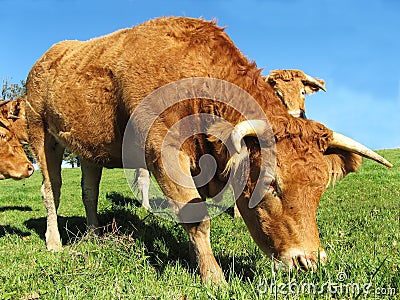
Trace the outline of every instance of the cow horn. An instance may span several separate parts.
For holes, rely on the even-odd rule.
[[[325,88],[324,84],[322,84],[316,79],[307,74],[304,73],[305,77],[302,81],[311,85],[313,85],[326,92],[326,88]]]
[[[21,118],[20,117],[10,114],[8,114],[7,118],[10,119],[16,120]]]
[[[270,83],[275,82],[275,79],[270,75],[266,76],[263,76],[263,80],[266,82]]]
[[[388,167],[392,167],[393,165],[385,159],[378,154],[361,144],[352,139],[341,134],[333,131],[333,138],[331,142],[330,140],[329,146],[338,148],[354,153],[358,154],[367,158],[371,159]]]
[[[10,100],[0,100],[0,107],[10,102]]]
[[[231,135],[231,139],[234,147],[238,154],[239,152],[240,154],[241,147],[241,143],[242,139],[246,136],[253,136],[262,135],[265,131],[267,129],[267,125],[266,121],[262,120],[248,120],[240,122],[236,125],[232,131]]]

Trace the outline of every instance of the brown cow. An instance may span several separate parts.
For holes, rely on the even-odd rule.
[[[319,91],[320,90],[326,91],[325,86],[325,82],[321,79],[314,78],[300,70],[272,70],[269,75],[265,77],[265,81],[269,83],[284,105],[290,114],[296,117],[306,118],[305,111],[305,96]],[[142,206],[150,210],[151,208],[149,201],[150,175],[146,169],[137,169],[135,181],[142,198]],[[234,218],[239,217],[240,215],[236,205],[234,205]]]
[[[329,163],[331,157],[324,154],[330,145],[359,153],[390,166],[388,162],[370,150],[347,138],[335,133],[318,123],[290,116],[269,84],[265,82],[256,64],[248,61],[223,31],[212,22],[197,19],[172,17],[153,20],[138,26],[85,42],[67,41],[56,44],[41,57],[30,71],[27,83],[27,117],[30,142],[43,174],[42,194],[47,211],[46,243],[48,249],[59,250],[61,245],[57,224],[57,212],[60,194],[62,154],[66,146],[80,157],[82,164],[82,195],[86,211],[88,226],[98,227],[97,203],[102,167],[123,167],[122,151],[128,142],[129,168],[147,168],[155,177],[162,190],[169,199],[189,236],[191,248],[196,257],[202,280],[218,282],[224,278],[210,246],[210,221],[204,200],[221,190],[228,180],[225,171],[231,170],[233,183],[245,184],[237,202],[242,216],[254,240],[265,253],[291,266],[315,267],[318,257],[323,260],[327,257],[321,246],[315,219],[318,202],[330,179],[333,167],[338,167],[341,177],[358,167],[345,157],[333,153],[335,164]],[[199,186],[194,181],[201,172],[201,158],[206,154],[215,158],[216,173],[207,184]],[[214,100],[206,95],[218,91],[234,102],[236,98],[251,96],[256,104],[235,101],[235,107],[219,99]],[[276,168],[273,174],[269,173],[274,150],[272,141],[276,141]],[[193,92],[197,95],[169,105],[170,101]],[[230,94],[228,83],[243,92]],[[169,91],[168,95],[156,93],[161,86]],[[258,107],[265,116],[251,115]],[[267,117],[272,127],[273,136],[268,132]],[[213,117],[204,119],[196,117],[203,113]],[[190,132],[208,132],[189,136],[182,136]],[[187,88],[182,90],[173,88],[178,84]],[[146,163],[139,157],[140,153],[145,153]],[[129,136],[123,132],[132,129]]]
[[[19,141],[19,139],[23,140],[26,136],[26,128],[20,126],[25,123],[24,119],[25,117],[23,109],[20,109],[21,100],[15,100],[13,101],[1,101],[0,104],[0,179],[5,179],[9,178],[18,179],[26,178],[32,175],[34,168],[32,164],[28,159]]]

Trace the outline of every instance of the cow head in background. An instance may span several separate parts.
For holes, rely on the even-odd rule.
[[[16,101],[4,101],[0,102],[0,112],[1,110],[0,119],[0,180],[9,178],[18,179],[26,178],[32,175],[34,168],[32,164],[28,159],[19,140],[27,140],[26,123],[24,113],[21,104],[23,101],[20,100]]]
[[[314,93],[320,90],[326,91],[325,87],[325,83],[323,80],[314,78],[306,74],[300,70],[273,70],[265,79],[273,88],[280,99],[287,109],[290,114],[296,117],[300,117],[305,118],[305,95]]]

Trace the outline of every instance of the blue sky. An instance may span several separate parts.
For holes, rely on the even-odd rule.
[[[274,69],[300,69],[311,75],[325,80],[328,92],[309,96],[306,103],[308,117],[319,121],[334,130],[345,134],[374,149],[396,148],[400,146],[400,1],[392,0],[314,0],[209,0],[183,1],[93,0],[0,0],[0,22],[2,44],[0,48],[0,79],[15,82],[25,79],[32,65],[51,45],[59,41],[69,39],[85,40],[138,24],[153,18],[171,15],[217,19],[220,26],[227,26],[226,31],[241,51],[267,73]]]

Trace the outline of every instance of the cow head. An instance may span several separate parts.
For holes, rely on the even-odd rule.
[[[273,70],[268,76],[264,78],[273,88],[275,92],[290,114],[296,117],[301,117],[305,118],[305,95],[314,93],[320,90],[326,91],[324,81],[320,79],[316,79],[306,74],[300,70]]]
[[[28,159],[17,137],[11,129],[13,127],[13,123],[15,119],[2,116],[4,112],[8,112],[8,109],[5,107],[10,103],[7,101],[2,101],[0,104],[1,113],[0,118],[0,179],[5,179],[10,178],[19,179],[26,178],[32,175],[34,168],[32,164]]]
[[[392,165],[374,152],[347,137],[331,131],[321,124],[299,118],[282,118],[281,122],[287,125],[274,130],[276,165],[272,172],[268,161],[262,160],[263,156],[268,158],[271,154],[270,143],[262,140],[267,134],[265,121],[253,120],[241,122],[231,131],[228,144],[233,144],[236,153],[232,155],[227,164],[234,174],[232,183],[239,210],[253,238],[258,245],[266,254],[275,258],[276,266],[282,265],[292,268],[316,269],[318,262],[324,262],[327,256],[320,243],[316,219],[316,213],[320,198],[330,182],[344,176],[348,173],[356,170],[361,164],[361,155],[375,160],[389,167]],[[248,157],[249,171],[247,178],[243,178],[244,168],[243,157]],[[218,135],[221,129],[210,128],[209,133],[213,135]],[[245,180],[244,189],[237,191],[236,186],[242,187],[241,180]],[[280,122],[277,116],[273,122]]]

